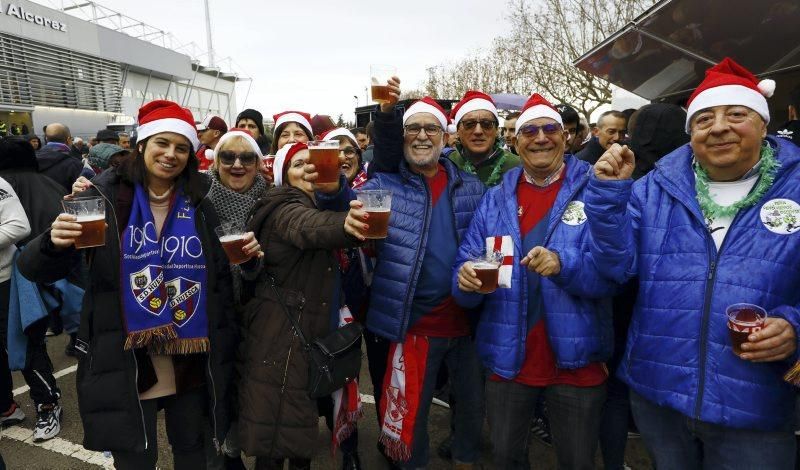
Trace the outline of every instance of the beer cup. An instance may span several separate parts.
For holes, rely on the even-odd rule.
[[[77,222],[82,226],[81,231],[81,235],[75,238],[74,245],[76,249],[79,249],[102,246],[105,244],[105,233],[106,229],[105,216],[105,200],[101,197],[81,197],[62,201],[62,205],[64,209],[65,213],[73,215],[77,217]]]
[[[387,237],[388,231],[389,219],[391,211],[391,191],[385,190],[365,190],[356,192],[357,198],[363,204],[363,208],[369,215],[367,222],[369,228],[364,235],[366,239],[383,239]]]
[[[753,333],[759,331],[763,328],[768,313],[761,307],[757,305],[745,303],[737,303],[727,307],[726,314],[728,319],[727,324],[729,331],[733,351],[737,356],[743,353],[741,347],[743,343],[748,342],[748,336]]]
[[[215,228],[215,232],[219,239],[228,259],[231,264],[236,265],[241,264],[249,260],[251,256],[243,252],[243,248],[246,243],[244,237],[246,232],[244,227],[240,224],[226,223]]]
[[[472,267],[477,277],[481,282],[481,286],[477,293],[488,294],[493,292],[498,288],[499,282],[499,270],[503,257],[502,253],[495,251],[483,255],[471,257]]]
[[[309,156],[309,163],[314,165],[319,179],[314,183],[323,190],[330,189],[334,189],[338,183],[340,174],[339,153],[339,143],[336,139],[332,141],[316,141],[308,142]]]
[[[384,65],[371,65],[370,69],[371,79],[371,93],[372,101],[378,103],[387,103],[391,101],[391,97],[389,93],[389,88],[386,84],[391,77],[395,76],[397,71],[395,67]]]

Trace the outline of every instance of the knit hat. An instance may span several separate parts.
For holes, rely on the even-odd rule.
[[[277,130],[283,123],[294,122],[307,130],[310,135],[314,135],[312,126],[311,125],[311,117],[308,113],[297,111],[285,111],[272,116],[275,122],[274,129]]]
[[[491,112],[499,122],[499,117],[497,109],[491,97],[483,92],[471,90],[466,92],[462,99],[454,106],[450,114],[450,117],[456,127],[467,113],[478,110],[485,110]]]
[[[689,132],[689,125],[692,118],[700,110],[716,106],[727,105],[739,105],[748,107],[758,113],[768,124],[770,120],[769,111],[766,99],[773,95],[775,88],[775,81],[768,79],[759,81],[752,73],[731,59],[727,57],[720,62],[706,71],[704,79],[691,95],[687,103],[688,107],[686,125],[686,131]]]
[[[196,125],[197,131],[204,131],[208,129],[216,130],[223,134],[228,130],[228,126],[222,118],[218,116],[209,114],[204,118],[202,122]]]
[[[522,108],[522,113],[516,121],[515,135],[528,122],[534,119],[541,118],[549,118],[554,120],[559,124],[563,126],[563,122],[560,114],[552,104],[538,93],[534,93],[527,101]]]
[[[90,165],[102,169],[106,169],[109,167],[111,159],[114,155],[127,152],[127,150],[117,145],[106,143],[98,143],[89,150],[88,159]]]
[[[255,122],[261,136],[264,136],[265,134],[263,123],[263,115],[256,110],[252,109],[245,109],[239,113],[234,124],[234,127],[237,127],[242,119],[250,119]]]
[[[206,149],[205,154],[205,158],[208,160],[214,160],[217,152],[225,142],[237,137],[243,138],[250,146],[253,152],[257,154],[259,158],[264,159],[264,155],[262,153],[258,144],[249,131],[245,129],[236,128],[232,128],[220,137],[217,144],[214,149]]]
[[[402,119],[403,125],[405,125],[408,119],[415,114],[424,113],[432,114],[440,123],[443,129],[447,131],[448,117],[444,110],[433,98],[427,96],[413,103],[405,112]]]
[[[330,130],[326,132],[320,136],[321,140],[326,141],[331,141],[338,137],[346,137],[352,141],[353,145],[358,146],[358,143],[355,137],[348,129],[344,128],[336,128]]]
[[[276,153],[273,168],[273,175],[274,185],[278,187],[282,186],[284,181],[287,177],[289,165],[292,159],[298,152],[309,149],[305,143],[298,142],[296,143],[290,143],[285,145]]]
[[[192,114],[188,109],[180,107],[177,103],[171,101],[161,100],[156,100],[146,104],[140,108],[138,116],[137,140],[142,141],[157,134],[165,132],[173,132],[184,136],[190,141],[194,150],[197,151],[200,145],[197,135],[194,118]]]

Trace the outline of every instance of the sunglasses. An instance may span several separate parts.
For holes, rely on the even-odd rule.
[[[459,123],[467,130],[471,130],[475,128],[480,123],[481,128],[485,130],[490,130],[495,128],[498,126],[498,122],[493,120],[485,119],[480,120],[464,120]]]
[[[559,124],[555,123],[550,123],[539,126],[531,124],[521,127],[518,132],[522,134],[527,137],[533,137],[538,136],[540,130],[546,135],[552,135],[561,132],[562,128]]]
[[[258,155],[254,152],[246,152],[238,153],[231,151],[222,151],[217,155],[221,163],[227,166],[231,166],[235,164],[237,158],[243,166],[254,166],[258,159]]]

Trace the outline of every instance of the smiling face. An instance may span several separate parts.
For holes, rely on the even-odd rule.
[[[218,170],[220,182],[226,187],[237,192],[244,192],[250,189],[254,183],[258,168],[258,159],[251,164],[244,165],[241,158],[236,158],[232,164],[225,162],[220,158],[215,158],[213,166]],[[217,150],[217,154],[225,153],[240,156],[246,153],[255,153],[251,146],[246,142],[244,138],[237,136],[225,141],[221,147]]]
[[[309,155],[309,151],[306,149],[300,151],[294,155],[290,162],[287,171],[287,183],[291,186],[298,188],[313,198],[314,192],[314,188],[312,184],[303,179],[304,171],[304,166],[308,163]]]
[[[493,113],[487,110],[476,110],[465,114],[457,126],[459,139],[462,146],[471,154],[478,156],[486,156],[493,148],[498,134],[497,119]],[[487,123],[490,122],[493,124],[485,127],[481,124],[477,124],[479,122]],[[470,129],[471,123],[476,125]]]
[[[756,164],[760,157],[760,150],[767,131],[765,122],[761,116],[749,107],[738,106],[717,106],[701,110],[693,116],[690,122],[691,138],[690,142],[696,158],[712,180],[729,181],[740,178]]]
[[[348,182],[352,182],[354,180],[360,169],[359,158],[356,148],[356,144],[350,141],[350,139],[346,137],[337,137],[339,144],[340,156],[344,156],[344,163],[342,163],[341,170]]]
[[[140,148],[140,154],[142,152],[147,173],[147,180],[149,185],[162,185],[171,186],[175,180],[183,171],[191,154],[192,147],[188,139],[182,135],[170,132],[163,132],[150,137],[145,144],[144,149]]]
[[[443,132],[441,128],[441,124],[435,116],[429,113],[418,113],[413,115],[406,121],[405,126],[417,125],[421,126],[432,125],[438,127],[439,131],[434,136],[429,136],[424,129],[420,129],[419,133],[414,136],[404,131],[404,155],[406,160],[414,171],[415,170],[435,168],[439,157],[443,148]]]
[[[277,148],[280,149],[288,143],[294,143],[299,142],[306,143],[309,141],[309,137],[303,127],[294,122],[288,122],[281,130],[277,136]]]
[[[516,149],[522,160],[523,165],[529,174],[538,178],[546,178],[562,164],[567,137],[567,133],[562,128],[557,132],[546,134],[543,129],[539,129],[535,134],[531,135],[521,132],[517,133]],[[528,125],[541,126],[548,124],[557,124],[555,120],[542,117],[525,122],[520,128],[521,129]]]

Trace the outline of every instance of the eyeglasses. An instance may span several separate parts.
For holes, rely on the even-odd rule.
[[[540,129],[546,135],[552,135],[561,132],[562,128],[559,124],[555,123],[549,123],[541,126],[531,124],[521,127],[518,132],[522,134],[526,137],[533,137],[538,136]]]
[[[415,136],[419,134],[422,129],[424,129],[426,136],[433,136],[437,135],[442,131],[442,127],[437,125],[431,124],[427,124],[423,126],[418,124],[412,124],[404,126],[405,133],[410,136]]]
[[[342,153],[344,153],[345,157],[351,159],[355,157],[357,152],[356,151],[352,146],[349,146],[339,150]]]
[[[475,128],[479,123],[483,130],[490,130],[494,129],[498,126],[498,122],[493,120],[485,119],[479,120],[462,120],[459,125],[463,126],[465,130],[471,130]]]
[[[218,157],[221,163],[227,166],[231,166],[235,164],[237,158],[243,166],[254,166],[259,156],[254,152],[244,152],[238,153],[231,151],[222,151],[218,153]]]

